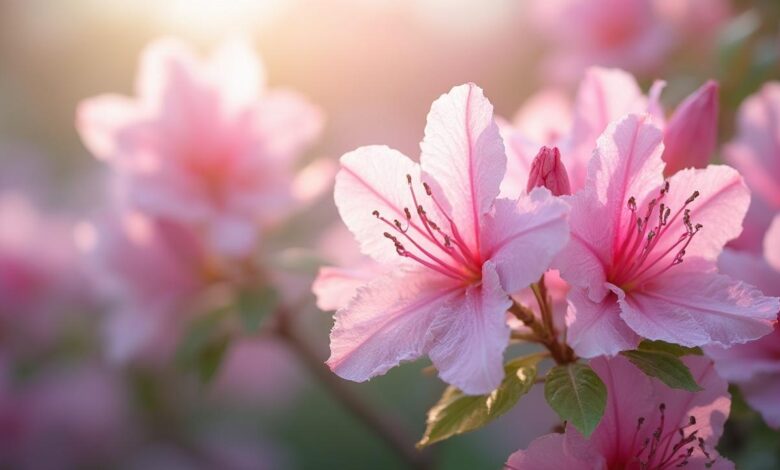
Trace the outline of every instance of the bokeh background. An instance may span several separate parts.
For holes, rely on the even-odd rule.
[[[562,73],[568,27],[548,18],[533,1],[392,0],[167,0],[0,0],[0,192],[21,194],[40,210],[77,226],[109,206],[105,169],[83,146],[73,124],[78,102],[106,91],[132,95],[139,54],[145,45],[160,36],[176,36],[205,51],[231,35],[249,39],[266,65],[270,85],[294,88],[324,110],[325,131],[302,162],[325,156],[332,159],[360,145],[383,143],[416,157],[430,103],[454,85],[470,81],[480,84],[500,115],[510,120],[531,94],[550,85],[572,95],[583,68],[568,63]],[[215,378],[207,384],[175,372],[160,374],[108,362],[101,341],[101,305],[88,300],[43,317],[46,340],[29,340],[4,323],[0,341],[29,343],[22,360],[1,360],[0,453],[19,456],[20,468],[404,468],[403,462],[327,393],[285,345],[268,339],[246,338],[231,342]],[[721,141],[730,139],[737,105],[765,81],[779,78],[780,1],[704,1],[676,16],[676,33],[659,61],[603,64],[624,67],[636,75],[645,89],[658,77],[669,82],[662,101],[673,105],[710,77],[721,82]],[[558,424],[537,388],[511,412],[487,428],[433,447],[429,456],[436,468],[499,468],[509,454]],[[415,362],[364,384],[344,384],[382,414],[412,443],[423,433],[425,411],[436,401],[444,386]],[[339,228],[335,208],[327,190],[323,197],[293,218],[267,242],[277,251],[307,258]],[[724,451],[743,468],[778,468],[780,436],[763,428],[755,414],[737,404],[735,421],[724,440]],[[317,270],[310,258],[295,275],[301,301],[295,315],[312,350],[324,361],[332,315],[319,311],[307,289]],[[73,234],[49,224],[35,230],[42,252]],[[628,25],[609,34],[616,41],[640,25]],[[15,285],[5,295],[29,287],[32,296],[49,295],[32,287]],[[0,255],[0,264],[21,254],[10,249]],[[1,224],[20,224],[19,219],[0,217]],[[685,2],[666,1],[670,10]]]

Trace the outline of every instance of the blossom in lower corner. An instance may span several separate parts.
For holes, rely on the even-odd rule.
[[[320,132],[323,120],[320,111],[297,93],[287,90],[264,90],[264,75],[261,64],[248,46],[239,41],[225,42],[209,59],[201,59],[185,44],[173,39],[161,39],[150,44],[143,52],[136,84],[137,98],[109,94],[90,98],[79,105],[76,125],[85,145],[97,158],[107,161],[115,171],[122,195],[137,209],[154,217],[167,218],[197,226],[206,233],[213,247],[226,255],[242,257],[251,253],[262,230],[273,224],[294,205],[293,167],[295,160]]]
[[[419,165],[395,150],[382,146],[362,147],[343,156],[335,187],[335,199],[340,215],[361,246],[361,251],[388,268],[387,273],[360,287],[348,305],[337,311],[331,337],[331,355],[327,363],[340,377],[361,382],[384,372],[402,362],[428,354],[443,380],[470,394],[488,393],[503,379],[503,352],[509,341],[510,331],[505,318],[511,303],[509,295],[539,279],[568,238],[568,205],[542,187],[516,200],[497,198],[506,165],[503,143],[493,117],[493,108],[478,86],[469,84],[456,87],[434,102],[428,117]]]
[[[780,428],[780,403],[777,398],[780,394],[780,323],[776,323],[772,333],[757,340],[729,348],[717,347],[708,347],[704,351],[714,359],[716,368],[721,376],[738,385],[747,403],[761,413],[766,423],[775,428]],[[753,283],[769,294],[780,295],[780,259],[771,257],[771,250],[780,246],[780,216],[777,216],[766,236],[766,253],[764,258],[755,254],[730,250],[726,250],[718,261],[721,270],[733,276]]]
[[[611,359],[598,358],[591,361],[591,366],[607,386],[607,402],[604,415],[590,438],[586,439],[573,426],[567,426],[564,434],[549,434],[533,440],[528,449],[516,451],[504,466],[509,470],[551,470],[564,468],[576,470],[611,469],[638,469],[657,470],[682,467],[688,469],[727,469],[734,468],[731,462],[718,455],[715,447],[723,431],[723,426],[729,414],[731,402],[727,382],[718,376],[710,360],[699,355],[682,358],[704,391],[694,392],[671,389],[656,379],[647,376],[625,358],[619,356]]]
[[[564,279],[573,286],[569,296],[570,307],[567,314],[568,342],[580,356],[593,357],[604,354],[611,355],[636,346],[641,337],[689,346],[713,344],[729,345],[751,341],[769,333],[780,304],[778,298],[765,296],[755,287],[718,273],[715,263],[725,243],[739,235],[743,218],[749,203],[749,193],[739,174],[728,166],[710,166],[705,169],[685,169],[664,181],[662,133],[646,116],[630,115],[611,124],[600,138],[590,166],[589,178],[584,189],[568,199],[571,204],[571,241],[559,255],[555,264]]]

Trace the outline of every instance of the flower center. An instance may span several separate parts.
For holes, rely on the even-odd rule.
[[[477,280],[481,277],[481,263],[478,256],[469,249],[452,220],[433,195],[430,187],[426,182],[422,183],[425,193],[434,204],[435,209],[446,221],[450,231],[443,229],[430,216],[418,199],[414,189],[411,175],[406,175],[407,182],[415,208],[411,210],[407,207],[403,208],[405,224],[397,219],[390,220],[382,215],[377,209],[371,213],[393,230],[389,232],[384,232],[384,236],[393,243],[398,255],[411,259],[428,268],[453,279],[470,282]],[[410,232],[412,225],[417,229],[413,233],[420,238],[415,239]]]
[[[669,182],[665,182],[659,192],[658,196],[650,200],[643,216],[638,214],[636,200],[632,195],[627,202],[627,208],[630,214],[625,234],[617,240],[618,248],[615,253],[611,270],[608,277],[609,281],[627,291],[683,262],[686,250],[696,234],[704,227],[700,224],[694,224],[691,220],[691,210],[687,207],[700,195],[699,191],[694,191],[681,207],[672,214],[673,209],[663,202],[669,190]],[[670,238],[676,235],[669,235],[675,223],[681,217],[684,230],[673,243],[665,243]]]
[[[647,420],[643,417],[638,418],[628,455],[629,462],[620,462],[610,467],[619,469],[632,468],[637,468],[641,470],[658,470],[685,467],[697,449],[706,460],[705,465],[708,469],[716,461],[707,449],[704,439],[698,436],[697,422],[695,417],[690,414],[686,424],[666,428],[665,404],[661,403],[658,408],[660,415],[657,427],[646,437],[642,440],[639,439],[640,434],[645,430],[644,425]]]

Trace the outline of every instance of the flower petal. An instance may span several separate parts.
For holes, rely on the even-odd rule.
[[[492,262],[486,262],[483,267],[482,285],[469,287],[464,294],[449,302],[447,307],[440,311],[431,327],[431,347],[429,355],[442,380],[457,387],[467,394],[484,394],[493,391],[501,382],[504,376],[503,361],[503,353],[509,341],[510,330],[506,322],[506,312],[512,302],[500,286],[498,274]]]
[[[662,200],[671,210],[668,228],[669,233],[659,239],[653,253],[663,253],[678,241],[680,235],[686,233],[682,211],[686,201],[696,190],[700,195],[686,207],[690,209],[690,220],[693,225],[702,224],[702,228],[685,249],[685,257],[702,258],[714,262],[722,251],[725,244],[739,235],[742,230],[742,223],[750,202],[750,194],[738,172],[730,167],[722,165],[711,165],[704,169],[688,169],[680,171],[669,179],[669,191]],[[678,250],[673,250],[667,255],[670,262]]]
[[[505,292],[514,293],[536,281],[548,268],[553,258],[568,241],[568,228],[567,217],[570,209],[562,199],[553,197],[547,189],[537,187],[528,195],[524,195],[516,201],[505,199],[496,200],[493,212],[486,218],[482,235],[484,256],[494,262]]]
[[[706,263],[690,263],[688,268],[683,268],[684,264],[671,269],[620,300],[621,316],[632,329],[645,338],[670,342],[687,346],[699,346],[714,343],[725,346],[754,340],[771,332],[773,323],[780,308],[780,302],[778,298],[764,296],[752,286],[706,269]]]
[[[325,266],[320,268],[318,275],[312,285],[312,291],[316,297],[317,307],[323,311],[336,310],[346,306],[355,295],[360,287],[364,286],[374,278],[378,273],[378,269],[371,269],[367,267],[349,268],[344,268]]]
[[[704,168],[714,154],[717,143],[718,107],[719,86],[717,82],[710,80],[684,100],[677,108],[665,127],[664,136],[665,149],[663,158],[667,165],[666,174],[671,175],[684,168],[692,167],[697,168]]]
[[[780,189],[777,184],[780,174],[780,149],[778,145],[777,137],[780,132],[780,83],[772,82],[763,86],[759,92],[751,96],[740,106],[737,123],[737,138],[724,147],[724,153],[727,161],[736,167],[744,177],[755,194],[775,208],[780,207]]]
[[[589,167],[588,185],[594,188],[599,201],[607,207],[609,219],[602,222],[607,230],[614,231],[614,243],[618,243],[617,230],[621,230],[628,224],[634,225],[635,221],[631,217],[626,205],[630,197],[634,196],[638,202],[643,200],[645,195],[653,191],[663,183],[663,170],[664,164],[661,158],[663,147],[662,141],[663,137],[661,130],[650,122],[647,116],[630,115],[609,125],[597,142],[597,146]]]
[[[416,187],[420,188],[419,181],[420,169],[418,165],[399,152],[384,146],[365,146],[346,154],[340,158],[341,169],[336,177],[334,192],[335,201],[341,217],[361,246],[361,251],[381,263],[401,263],[407,259],[399,256],[392,242],[383,236],[385,232],[394,233],[394,229],[375,217],[372,213],[376,211],[389,220],[397,219],[406,224],[404,208],[409,208],[413,211],[415,207],[407,180],[407,175],[411,176]],[[409,232],[419,244],[434,254],[440,254],[441,250],[432,243],[425,229],[417,219],[413,218],[410,222]],[[403,244],[408,249],[414,248],[408,243]]]
[[[774,218],[768,230],[764,239],[764,247],[765,257],[768,263],[776,270],[780,273],[780,214]]]
[[[741,384],[740,388],[745,398],[749,405],[759,411],[768,425],[776,429],[780,429],[780,403],[778,403],[778,396],[780,396],[780,374],[775,374],[771,375],[761,375],[747,383]]]
[[[566,315],[567,333],[567,341],[577,354],[583,357],[594,357],[602,355],[615,355],[621,351],[634,348],[639,342],[640,338],[623,320],[620,316],[620,309],[615,295],[608,295],[599,302],[595,302],[590,299],[584,289],[574,288],[569,293],[569,308]]]
[[[122,149],[122,143],[128,140],[125,136],[135,129],[143,129],[140,125],[142,118],[141,109],[134,100],[116,95],[101,95],[81,102],[78,107],[76,118],[76,127],[85,146],[97,158],[103,160],[111,160],[117,158]]]
[[[288,161],[298,156],[301,151],[318,137],[324,125],[324,117],[322,111],[300,94],[290,90],[275,90],[265,94],[256,104],[255,116],[259,131],[262,136],[264,149],[269,155],[269,159],[277,158]]]
[[[191,48],[184,42],[171,37],[157,40],[146,46],[142,52],[136,86],[136,92],[146,105],[155,110],[170,112],[169,107],[182,111],[186,109],[192,89],[202,84],[203,74],[203,68]]]
[[[569,241],[553,262],[553,266],[560,270],[561,277],[574,286],[586,288],[591,299],[595,302],[601,301],[609,292],[606,286],[606,270],[611,259],[612,234],[605,227],[605,222],[608,218],[607,207],[599,202],[593,187],[588,187],[571,196],[562,198],[572,206],[568,222],[571,228]]]
[[[554,433],[542,436],[532,441],[527,450],[519,450],[512,454],[504,467],[507,470],[557,470],[561,469],[582,470],[592,470],[606,468],[606,463],[602,456],[584,446],[572,447],[569,443],[570,439],[564,434]]]
[[[636,197],[639,202],[662,183],[663,163],[661,159],[663,148],[661,130],[649,123],[647,116],[629,115],[619,121],[612,123],[600,137],[589,168],[589,178],[585,189],[577,193],[569,200],[572,206],[570,221],[571,231],[571,242],[554,263],[560,268],[562,277],[574,285],[589,288],[592,301],[600,301],[607,293],[604,282],[606,277],[605,272],[621,242],[621,235],[636,224],[627,207],[629,197]]]
[[[241,110],[251,105],[258,99],[266,81],[266,70],[249,43],[241,39],[233,38],[220,43],[209,60],[209,71],[217,89],[222,90],[228,110]]]
[[[571,136],[568,151],[564,150],[562,155],[569,174],[573,190],[579,190],[585,183],[588,172],[588,164],[597,140],[610,123],[631,112],[644,112],[647,106],[646,101],[635,79],[628,73],[622,70],[597,67],[591,67],[586,72],[577,92]]]
[[[434,102],[428,115],[424,138],[421,144],[421,166],[439,202],[446,208],[468,246],[474,253],[479,253],[480,241],[480,223],[499,193],[499,187],[506,171],[506,156],[498,127],[493,118],[493,106],[484,96],[480,88],[472,83],[455,87],[448,93],[443,95]]]
[[[427,272],[409,272],[402,275],[388,274],[360,288],[352,301],[335,314],[335,323],[330,336],[331,355],[326,364],[340,377],[355,381],[364,381],[381,374],[402,362],[418,358],[427,351],[430,326],[437,314],[444,309],[445,305],[462,292],[462,287]]]

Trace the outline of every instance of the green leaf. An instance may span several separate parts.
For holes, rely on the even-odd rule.
[[[647,375],[658,379],[671,388],[687,390],[693,392],[702,390],[696,382],[687,366],[682,361],[679,357],[672,353],[661,350],[652,350],[642,349],[640,344],[640,349],[620,352],[620,353]]]
[[[545,396],[548,403],[564,421],[569,422],[586,437],[590,436],[598,424],[604,412],[607,398],[607,391],[604,384],[598,376],[588,365],[578,363],[556,366],[550,370],[546,377],[545,384]]]
[[[208,383],[215,375],[221,364],[230,343],[228,335],[222,335],[209,342],[201,349],[197,362],[197,367],[198,375],[203,383]]]
[[[178,346],[176,353],[176,362],[182,369],[196,372],[201,380],[206,383],[212,379],[219,367],[229,344],[231,336],[225,325],[227,311],[223,309],[218,309],[194,320],[190,326],[184,338]]]
[[[658,340],[655,341],[651,340],[643,340],[636,349],[646,351],[666,352],[673,355],[676,357],[680,357],[688,355],[704,355],[701,349],[697,347],[696,348],[686,347]]]
[[[252,333],[257,332],[264,318],[272,312],[276,307],[278,303],[279,297],[275,289],[266,286],[258,289],[242,291],[238,294],[237,303],[237,308],[243,325],[246,331]]]
[[[544,353],[514,359],[504,365],[505,377],[499,387],[490,394],[474,396],[466,395],[455,387],[448,387],[439,401],[428,413],[427,426],[423,437],[417,444],[417,448],[422,448],[450,437],[477,429],[507,412],[516,404],[518,400],[530,390],[536,378],[538,362],[545,357]]]

